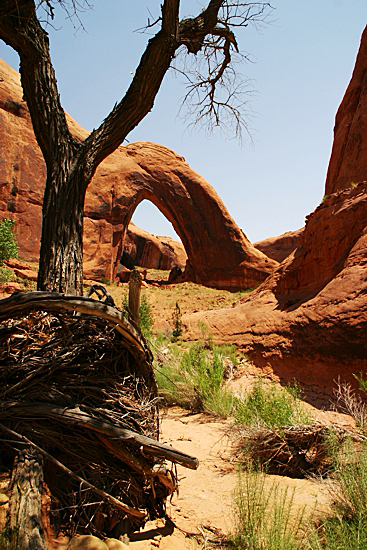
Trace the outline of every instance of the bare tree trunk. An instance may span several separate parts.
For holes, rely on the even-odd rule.
[[[39,269],[37,289],[45,292],[45,290],[79,295],[83,295],[83,214],[86,188],[90,180],[89,174],[81,168],[69,174],[59,173],[56,178],[48,175],[45,191]],[[62,165],[68,164],[62,161]]]
[[[47,543],[44,536],[44,530],[42,522],[42,501],[43,479],[43,462],[41,454],[33,448],[29,447],[19,452],[16,458],[13,470],[11,486],[12,490],[10,505],[10,525],[12,536],[12,541],[14,548],[18,548],[24,550],[40,550],[47,549]]]

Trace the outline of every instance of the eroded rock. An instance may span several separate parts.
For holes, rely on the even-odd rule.
[[[270,258],[274,259],[278,262],[282,262],[286,258],[297,248],[303,229],[287,232],[277,237],[271,237],[262,241],[254,243],[255,248],[256,248],[262,252]]]
[[[328,170],[325,189],[325,195],[330,195],[337,191],[352,187],[359,182],[367,180],[367,92],[367,26],[362,35],[360,47],[352,77],[336,116],[334,131],[334,140]]]

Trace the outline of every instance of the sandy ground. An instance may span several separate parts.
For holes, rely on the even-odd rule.
[[[179,491],[167,505],[167,512],[170,519],[165,524],[163,520],[148,523],[144,531],[136,535],[129,543],[128,547],[132,550],[194,550],[200,548],[225,548],[225,540],[235,529],[235,514],[234,491],[238,481],[238,458],[230,435],[231,427],[230,422],[211,418],[204,414],[188,415],[186,411],[179,408],[172,408],[163,412],[161,427],[161,440],[199,459],[200,465],[196,471],[178,466]],[[172,314],[177,300],[183,313],[232,305],[242,297],[240,293],[235,294],[205,288],[189,283],[168,286],[150,285],[144,289],[151,304],[156,330],[173,330]],[[330,509],[330,496],[326,485],[311,479],[299,480],[276,476],[268,476],[268,484],[275,482],[294,491],[294,504],[297,509],[305,506],[310,510],[316,509],[317,513],[327,513]],[[324,412],[309,405],[316,419],[327,424],[337,423],[347,427],[354,427],[350,417],[333,412]],[[259,374],[255,369],[253,373],[247,369],[248,377],[240,376],[233,385],[233,391],[244,392]],[[127,288],[114,286],[106,287],[115,298],[117,305],[122,304]],[[3,520],[7,504],[0,499],[0,527]],[[55,549],[68,548],[65,539],[50,546]],[[5,491],[5,485],[0,483],[0,494]]]
[[[196,550],[200,548],[226,548],[225,541],[235,529],[235,514],[234,491],[238,482],[239,466],[231,433],[231,422],[211,418],[204,414],[188,415],[186,411],[176,407],[166,410],[163,414],[161,425],[161,440],[199,459],[200,464],[198,470],[190,470],[178,465],[179,491],[167,505],[167,513],[172,522],[160,520],[148,523],[143,532],[135,534],[127,546],[133,550]],[[275,481],[282,487],[288,487],[290,491],[294,491],[294,509],[306,508],[310,513],[314,510],[318,516],[329,512],[331,503],[327,485],[318,480],[306,479],[294,479],[277,476],[267,476],[267,483],[271,484]],[[329,417],[329,413],[319,413],[324,419],[333,422],[339,421],[343,424],[348,425],[347,418],[336,416]],[[68,548],[68,541],[64,538],[50,545],[51,550],[60,550]]]
[[[166,411],[162,421],[162,440],[187,453],[196,456],[200,462],[199,468],[195,471],[178,466],[178,473],[180,481],[179,494],[174,497],[167,507],[167,512],[175,525],[155,534],[152,530],[157,526],[151,523],[138,538],[153,537],[149,540],[130,541],[129,547],[133,550],[191,550],[199,548],[225,548],[225,539],[234,532],[236,527],[234,492],[238,482],[239,466],[231,434],[231,424],[226,421],[219,421],[203,414],[189,415],[180,408],[172,408]],[[294,491],[294,510],[305,507],[310,514],[313,510],[318,516],[330,510],[330,498],[327,485],[317,480],[307,479],[294,479],[277,476],[267,476],[267,483],[271,484],[275,481],[282,487],[288,487],[290,492]]]

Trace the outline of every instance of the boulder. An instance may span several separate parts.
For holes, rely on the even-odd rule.
[[[190,268],[190,279],[195,282],[219,288],[235,290],[257,286],[273,271],[277,263],[255,248],[237,226],[213,188],[187,165],[184,159],[164,147],[150,143],[135,143],[118,149],[103,161],[97,170],[87,192],[84,215],[84,266],[86,278],[99,280],[103,277],[114,281],[125,244],[125,235],[134,212],[141,201],[150,200],[172,224],[180,238],[187,255]],[[2,145],[2,157],[0,163],[0,220],[10,217],[16,221],[16,231],[22,259],[29,261],[38,261],[44,184],[46,174],[42,155],[35,140],[28,110],[23,98],[18,74],[1,61],[0,66],[0,141]],[[67,116],[69,126],[74,136],[83,140],[89,134]]]
[[[367,26],[362,35],[360,47],[352,77],[336,116],[335,122],[333,146],[327,174],[325,189],[325,195],[330,195],[334,192],[348,188],[359,182],[367,180],[367,142],[366,138],[367,132]]]
[[[20,269],[14,268],[13,270],[16,276],[20,277],[22,279],[26,279],[34,281],[37,281],[38,277],[38,273],[31,269]]]

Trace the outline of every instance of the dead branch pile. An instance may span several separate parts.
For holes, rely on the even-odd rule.
[[[43,454],[45,479],[60,513],[61,523],[74,531],[119,535],[142,526],[148,518],[163,517],[166,498],[176,489],[176,477],[172,468],[166,466],[165,459],[196,469],[197,461],[157,441],[159,432],[156,385],[149,351],[142,337],[116,309],[91,299],[63,296],[51,293],[31,293],[12,297],[0,302],[0,367],[1,371],[0,408],[1,466],[11,468],[16,454],[24,448],[31,446]]]
[[[269,474],[285,475],[290,477],[301,478],[311,474],[320,475],[326,475],[331,467],[331,460],[328,450],[327,442],[330,437],[331,431],[337,436],[340,443],[349,438],[356,441],[360,441],[362,436],[344,429],[338,426],[329,427],[322,424],[315,424],[308,426],[295,426],[283,427],[277,430],[264,429],[254,430],[239,430],[237,442],[238,448],[244,459],[262,467]]]

